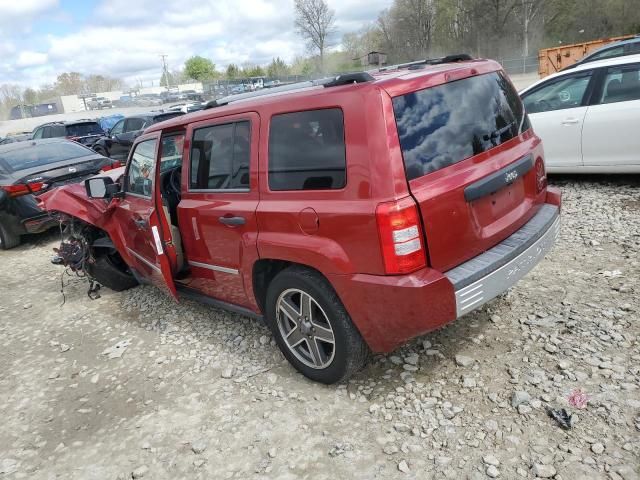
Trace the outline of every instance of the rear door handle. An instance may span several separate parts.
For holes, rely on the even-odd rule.
[[[238,216],[221,216],[220,218],[219,216],[219,221],[224,224],[230,226],[238,226],[243,225],[246,223],[246,219],[244,217]]]
[[[564,125],[568,125],[577,124],[579,123],[579,119],[575,118],[568,118],[560,122]]]

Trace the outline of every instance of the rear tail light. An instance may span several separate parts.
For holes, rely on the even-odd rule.
[[[410,196],[397,201],[381,203],[376,207],[376,216],[385,270],[386,274],[401,274],[410,273],[424,267],[426,263],[426,256],[417,206]]]
[[[32,182],[34,183],[3,186],[0,186],[0,188],[8,193],[9,197],[14,198],[19,197],[24,195],[33,194],[40,192],[46,189],[47,187],[46,183],[36,182]]]
[[[112,161],[112,163],[103,167],[102,167],[101,171],[104,172],[114,169],[119,168],[122,166],[121,162],[116,160],[117,161]]]
[[[541,193],[547,186],[547,178],[545,166],[542,157],[538,157],[535,164],[536,178],[536,189],[537,193]]]

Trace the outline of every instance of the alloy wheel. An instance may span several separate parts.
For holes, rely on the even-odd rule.
[[[335,336],[330,322],[325,312],[311,295],[299,289],[287,289],[280,295],[276,304],[276,312],[278,329],[288,349],[301,362],[311,368],[318,369],[323,369],[329,366],[333,360],[335,353]]]

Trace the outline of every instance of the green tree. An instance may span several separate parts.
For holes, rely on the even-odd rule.
[[[289,74],[289,66],[279,57],[275,57],[272,61],[267,68],[267,76],[274,78],[279,77],[283,77]]]
[[[56,80],[55,85],[57,92],[61,95],[71,95],[76,94],[83,93],[84,82],[81,74],[77,72],[66,72],[59,75]]]
[[[210,60],[200,56],[194,56],[185,61],[184,71],[186,76],[195,80],[200,81],[211,79],[216,77],[217,73],[215,68],[215,64]]]
[[[235,79],[239,77],[240,75],[240,70],[237,65],[233,64],[229,64],[226,71],[226,77],[229,79]]]
[[[265,76],[265,72],[263,68],[259,66],[250,64],[246,64],[243,68],[243,77],[261,77]]]
[[[34,104],[38,103],[38,93],[37,91],[31,88],[26,88],[23,93],[23,98],[25,103],[28,104]]]

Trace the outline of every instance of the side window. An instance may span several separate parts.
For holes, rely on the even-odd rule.
[[[52,138],[65,137],[66,135],[66,127],[63,125],[53,125],[55,126],[51,126],[50,137]]]
[[[37,129],[36,130],[31,138],[36,139],[42,139],[43,137],[43,133],[44,129],[45,128],[41,127]]]
[[[591,71],[585,74],[577,75],[556,79],[551,83],[545,85],[526,95],[523,100],[527,113],[537,113],[578,107],[581,106],[583,98],[591,77]]]
[[[179,134],[163,137],[161,141],[160,168],[160,174],[182,165],[182,161],[184,138],[184,134]]]
[[[604,104],[636,100],[640,100],[640,64],[628,65],[612,67],[608,68],[603,85],[603,89],[599,103]]]
[[[270,190],[308,190],[339,189],[344,187],[346,182],[346,162],[343,113],[341,109],[334,108],[282,114],[273,116],[270,123],[268,181]]]
[[[156,143],[156,139],[150,139],[140,143],[136,146],[131,158],[127,175],[127,192],[148,197],[151,197],[152,192],[154,169],[154,163]]]
[[[190,188],[208,190],[249,190],[250,138],[250,123],[246,121],[232,123],[202,128],[194,132],[190,156]]]
[[[49,126],[47,126],[43,128],[43,133],[42,138],[46,139],[48,138],[52,138],[51,132],[52,134],[52,128]]]
[[[128,118],[127,120],[126,118],[125,130],[124,128],[125,133],[128,132],[137,131],[143,129],[145,122],[146,121],[142,118]]]
[[[110,135],[115,135],[123,133],[124,129],[124,127],[125,119],[122,119],[115,124],[110,131]]]
[[[593,55],[593,56],[589,57],[589,61],[593,61],[620,56],[624,55],[624,46],[618,46],[620,47],[611,48]]]

